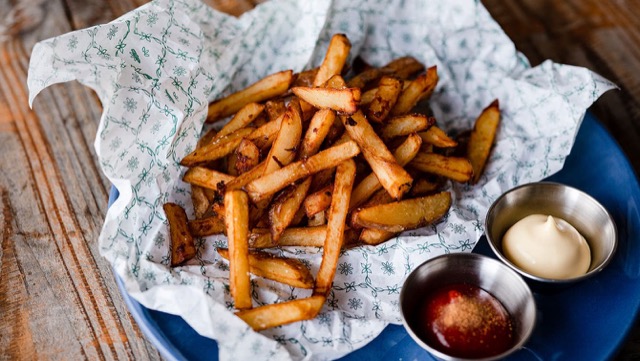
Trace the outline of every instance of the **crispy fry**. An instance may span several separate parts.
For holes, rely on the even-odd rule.
[[[347,216],[351,192],[355,178],[356,167],[355,163],[352,159],[348,159],[339,164],[336,171],[332,201],[329,211],[327,226],[327,231],[325,239],[322,260],[316,279],[314,294],[327,295],[331,287],[337,266],[340,253],[344,242],[345,222]]]
[[[350,211],[351,210],[360,205],[378,190],[382,188],[377,176],[373,172],[360,181],[356,187],[353,190],[351,197]],[[393,155],[400,166],[404,166],[415,157],[419,150],[422,142],[421,138],[415,134],[413,134],[408,136],[406,140],[395,150]]]
[[[296,215],[299,208],[305,198],[311,184],[311,178],[306,178],[301,182],[284,189],[273,201],[269,210],[269,225],[271,233],[273,239],[277,241],[285,230],[293,220]]]
[[[317,87],[322,85],[333,76],[341,73],[345,64],[351,48],[351,44],[347,37],[343,34],[334,34],[332,37],[323,61],[318,71],[312,85]]]
[[[230,285],[230,291],[237,309],[247,309],[252,307],[251,288],[249,273],[248,243],[249,223],[249,217],[248,198],[245,192],[238,190],[233,190],[225,193],[224,199],[226,232],[228,240],[228,244],[230,255],[230,268],[229,273]]]
[[[370,120],[377,123],[382,123],[387,117],[392,108],[394,107],[402,90],[402,81],[392,77],[383,76],[380,80],[378,87],[375,92],[374,97],[370,103],[368,109],[367,114]]]
[[[232,175],[240,175],[252,169],[257,166],[260,160],[260,150],[251,140],[243,139],[233,153],[229,156],[228,163],[229,173]]]
[[[411,196],[419,196],[428,194],[434,192],[442,186],[442,182],[428,180],[424,178],[416,178],[411,190],[410,191]]]
[[[171,266],[173,267],[182,264],[192,258],[196,255],[196,250],[193,238],[190,233],[187,224],[187,218],[185,210],[180,206],[174,203],[165,203],[163,207],[169,226],[171,244],[170,248],[171,252]]]
[[[188,226],[190,234],[194,237],[204,237],[217,234],[220,234],[226,231],[224,220],[218,215],[214,215],[209,217],[193,220],[188,221]]]
[[[440,128],[435,125],[433,125],[426,130],[418,133],[425,143],[431,144],[437,147],[442,148],[449,148],[457,146],[458,142],[451,138]]]
[[[368,84],[380,78],[381,76],[386,75],[394,76],[401,79],[407,79],[412,75],[420,72],[424,70],[424,66],[418,61],[415,58],[407,56],[396,59],[381,68],[370,68],[353,77],[348,83],[349,87],[367,88]]]
[[[193,184],[191,186],[191,198],[193,206],[194,211],[194,215],[196,219],[202,218],[209,211],[210,203],[210,198],[204,188]]]
[[[274,100],[270,100],[265,102],[265,106],[266,112],[268,116],[269,121],[273,121],[277,119],[286,111],[286,107],[284,99],[278,99]]]
[[[298,108],[290,104],[282,119],[278,133],[269,153],[265,159],[266,163],[263,174],[268,174],[288,164],[294,160],[302,132],[302,125],[300,115]]]
[[[393,155],[386,146],[368,122],[363,114],[360,111],[349,118],[343,116],[343,122],[349,135],[360,147],[365,158],[376,175],[380,183],[394,198],[398,199],[411,188],[412,178],[397,162]]]
[[[427,153],[419,152],[409,164],[409,166],[421,171],[433,174],[440,175],[459,182],[466,182],[470,180],[473,174],[473,169],[471,164],[467,158],[446,156],[435,153]]]
[[[281,122],[284,116],[283,113],[280,117],[275,120],[266,123],[259,127],[249,134],[246,138],[251,141],[262,150],[263,150],[271,146],[277,135],[280,128]]]
[[[414,229],[431,223],[443,217],[449,210],[451,203],[451,196],[449,192],[441,192],[433,195],[411,199],[359,209],[355,211],[352,216],[352,222],[354,226],[380,229],[390,232],[399,232],[410,229]]]
[[[419,76],[414,80],[410,84],[400,95],[394,107],[391,111],[391,115],[401,115],[409,112],[414,108],[418,101],[432,93],[437,83],[438,79],[437,70],[435,66],[428,68],[427,72]]]
[[[183,181],[195,185],[218,191],[223,188],[228,183],[236,178],[227,174],[206,168],[197,166],[188,169],[183,176]]]
[[[316,112],[309,124],[309,127],[301,143],[300,148],[299,159],[303,159],[317,153],[330,130],[336,117],[335,112],[329,109],[323,109]]]
[[[181,160],[180,164],[187,167],[191,167],[222,158],[234,151],[243,138],[247,136],[253,132],[253,130],[249,128],[242,128],[232,133],[219,138],[208,144],[191,152]]]
[[[288,90],[290,85],[293,80],[293,72],[290,70],[285,70],[265,77],[246,88],[209,104],[206,122],[211,123],[219,120],[237,112],[239,109],[252,102],[261,102],[278,96],[284,94]]]
[[[304,201],[303,204],[304,209],[307,216],[310,217],[317,213],[325,210],[329,208],[331,201],[333,189],[333,184],[329,184],[323,188],[307,196]]]
[[[432,126],[435,122],[435,118],[426,116],[421,114],[409,114],[405,115],[397,116],[387,120],[387,123],[382,128],[380,132],[383,139],[389,139],[422,131]]]
[[[341,113],[352,114],[356,112],[360,99],[361,93],[359,88],[345,88],[341,89],[325,88],[293,87],[292,91],[295,95],[317,108],[322,109],[329,108]]]
[[[319,69],[318,67],[312,69],[306,70],[299,73],[294,74],[295,79],[293,82],[292,87],[301,86],[308,87],[312,87],[317,74]]]
[[[307,289],[312,289],[314,286],[313,276],[303,263],[295,259],[280,257],[261,251],[249,251],[249,258],[250,272],[256,276],[276,281],[295,287]],[[216,249],[220,255],[227,260],[229,260],[229,253],[227,249],[223,248]]]
[[[326,225],[314,227],[295,227],[286,229],[283,233],[278,241],[274,241],[271,237],[269,229],[263,228],[254,228],[250,235],[249,242],[250,248],[269,248],[279,246],[290,246],[313,247],[323,247],[326,233]]]
[[[256,331],[264,330],[269,328],[291,323],[314,318],[318,314],[326,300],[324,296],[314,295],[310,297],[261,306],[248,310],[238,311],[236,315],[245,321],[251,327]]]
[[[213,141],[236,131],[237,130],[245,127],[256,119],[263,111],[265,107],[264,105],[256,103],[249,103],[240,109],[233,117],[216,135],[213,139]]]
[[[245,188],[253,202],[256,202],[267,198],[288,185],[298,180],[311,175],[321,170],[334,167],[345,159],[349,159],[359,154],[360,149],[354,141],[349,141],[340,145],[332,147],[320,152],[306,160],[294,162],[278,170],[249,182]]]
[[[473,168],[473,176],[470,183],[474,184],[477,183],[483,171],[496,135],[500,121],[500,112],[498,99],[496,99],[486,108],[483,111],[476,121],[467,146],[467,156]]]
[[[377,245],[382,243],[394,237],[399,233],[395,232],[389,232],[384,230],[372,228],[364,228],[360,234],[359,240],[364,243],[370,245]]]

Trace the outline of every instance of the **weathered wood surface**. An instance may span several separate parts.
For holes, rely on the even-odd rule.
[[[98,99],[90,90],[76,83],[58,85],[42,92],[36,100],[32,111],[27,104],[26,75],[31,50],[35,42],[73,30],[107,22],[142,4],[145,0],[0,0],[0,309],[0,360],[67,359],[109,360],[113,359],[158,360],[161,356],[144,337],[129,314],[116,286],[110,267],[99,254],[97,240],[106,210],[109,184],[98,168],[93,145],[101,109]],[[634,76],[640,68],[640,2],[633,0],[603,1],[595,0],[483,0],[490,12],[534,65],[548,58],[565,63],[586,66],[617,83],[622,90],[608,93],[592,109],[627,152],[636,172],[640,174],[640,77]],[[628,360],[640,358],[640,326],[636,326],[617,359]],[[210,2],[221,10],[237,15],[255,6],[253,1],[220,0]]]

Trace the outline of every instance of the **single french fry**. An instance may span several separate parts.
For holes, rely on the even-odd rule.
[[[165,203],[163,207],[169,226],[170,237],[171,265],[173,267],[177,266],[187,261],[196,255],[196,250],[193,238],[190,233],[187,224],[187,218],[185,210],[180,206],[174,203]]]
[[[346,88],[346,83],[343,77],[339,75],[334,75],[325,82],[322,86],[326,88],[340,89],[345,88]]]
[[[233,176],[214,170],[202,167],[196,166],[188,169],[183,176],[183,181],[195,185],[217,191],[223,190],[226,184],[235,179]]]
[[[375,173],[371,173],[363,178],[353,190],[351,197],[350,211],[351,210],[359,206],[370,197],[378,190],[382,188],[382,186]],[[405,140],[394,152],[393,156],[401,167],[403,166],[413,159],[420,149],[422,141],[420,137],[416,134],[410,134]]]
[[[355,178],[356,168],[355,162],[351,159],[344,161],[337,166],[332,200],[328,215],[327,230],[324,245],[322,260],[316,279],[314,294],[327,295],[331,288],[341,250],[344,242],[345,222],[347,216],[351,192]]]
[[[471,164],[468,159],[459,157],[447,156],[435,153],[427,153],[419,152],[408,165],[421,171],[433,174],[440,175],[458,182],[466,182],[470,180],[473,174],[473,169]]]
[[[188,226],[190,234],[194,237],[204,237],[217,234],[220,234],[226,231],[224,220],[218,215],[214,215],[206,218],[192,220],[188,221]]]
[[[252,201],[257,202],[265,199],[269,197],[293,182],[311,175],[321,170],[335,167],[344,160],[349,159],[359,154],[360,149],[356,143],[352,141],[328,148],[305,160],[297,161],[290,164],[278,170],[258,178],[248,183],[245,187]]]
[[[329,109],[321,109],[315,113],[311,120],[307,131],[301,142],[298,158],[303,159],[317,153],[330,130],[334,122],[336,116],[334,111]]]
[[[320,67],[312,85],[317,87],[322,85],[333,76],[341,73],[345,64],[351,48],[351,44],[347,37],[343,34],[334,34],[331,39],[324,59]]]
[[[352,224],[356,227],[376,228],[390,232],[400,232],[420,227],[434,222],[446,215],[451,205],[451,196],[449,192],[441,192],[433,195],[422,197],[403,200],[391,203],[383,204],[359,209],[353,212],[352,217]]]
[[[458,142],[451,138],[440,128],[435,125],[433,125],[426,130],[418,133],[424,142],[440,148],[451,148],[457,146]]]
[[[326,88],[295,87],[291,89],[293,93],[301,99],[319,109],[332,109],[338,112],[349,114],[353,114],[357,110],[360,99],[361,93],[359,88],[344,88],[342,89]]]
[[[322,308],[326,299],[324,296],[314,295],[310,297],[261,306],[252,309],[239,311],[235,314],[256,331],[264,330],[270,328],[291,323],[315,318]]]
[[[359,111],[350,117],[342,117],[348,134],[360,147],[365,158],[376,175],[380,183],[394,198],[399,199],[410,189],[412,182],[411,176],[399,165],[394,157],[366,119],[362,112]]]
[[[193,206],[194,211],[194,215],[196,219],[202,218],[209,211],[210,205],[210,199],[207,193],[203,187],[191,184],[191,198]]]
[[[438,79],[437,70],[435,66],[428,68],[427,72],[419,76],[411,82],[407,88],[401,93],[394,107],[391,111],[391,115],[399,115],[408,113],[414,108],[418,101],[432,93],[437,83]]]
[[[280,128],[271,148],[265,160],[266,164],[263,174],[268,174],[288,164],[294,160],[298,146],[302,133],[302,126],[300,114],[297,108],[290,104],[281,121]]]
[[[414,58],[408,56],[395,59],[381,68],[370,68],[353,77],[348,83],[349,87],[367,88],[368,84],[378,79],[384,75],[394,76],[400,79],[407,79],[411,76],[424,70],[424,66]]]
[[[377,245],[382,243],[394,237],[399,233],[395,232],[389,232],[384,230],[372,228],[365,228],[360,232],[359,240],[364,243],[370,245]]]
[[[423,131],[435,124],[435,118],[426,116],[421,114],[408,114],[406,115],[397,116],[387,120],[386,124],[381,128],[380,132],[382,139],[389,139]]]
[[[219,120],[237,112],[239,109],[252,102],[261,102],[281,95],[287,92],[293,80],[293,72],[290,70],[285,70],[265,77],[246,88],[209,104],[206,122],[211,123]]]
[[[306,196],[311,184],[311,178],[306,178],[300,183],[292,185],[285,189],[275,197],[269,209],[269,225],[271,233],[273,239],[277,241],[286,228],[290,225],[296,215],[299,208]]]
[[[245,192],[240,190],[226,191],[224,198],[226,234],[228,239],[228,244],[230,255],[230,274],[229,278],[230,282],[230,291],[237,309],[248,309],[252,307],[251,288],[249,273],[248,243],[249,223],[249,211],[248,198]]]
[[[314,281],[311,272],[307,269],[303,263],[298,260],[289,258],[278,257],[268,253],[260,251],[249,251],[249,259],[250,273],[260,277],[272,280],[295,287],[307,289],[312,289],[314,286]],[[227,260],[229,260],[229,253],[227,249],[223,248],[216,249],[220,255]]]
[[[317,213],[328,209],[331,203],[333,188],[333,184],[329,184],[323,188],[313,193],[308,195],[303,202],[303,207],[307,216],[310,217]],[[352,195],[353,198],[353,192]]]
[[[380,80],[378,87],[373,98],[368,107],[367,114],[370,120],[377,123],[382,123],[387,117],[392,108],[394,107],[402,90],[402,81],[392,77],[383,76]]]
[[[243,139],[239,144],[235,151],[228,157],[228,167],[230,175],[238,176],[252,169],[260,163],[260,149],[251,141],[247,139]]]
[[[470,183],[474,184],[477,183],[483,171],[493,145],[500,121],[500,112],[498,99],[496,99],[486,108],[482,112],[475,122],[474,127],[471,133],[467,147],[467,156],[473,168],[473,176]]]
[[[249,239],[249,246],[252,248],[269,248],[279,246],[317,247],[323,247],[326,234],[326,225],[314,227],[293,227],[285,230],[278,241],[274,241],[271,237],[269,229],[263,228],[254,228],[251,233]]]
[[[265,105],[260,104],[253,102],[246,105],[239,110],[228,123],[224,125],[216,135],[213,140],[218,139],[224,136],[232,133],[239,129],[243,128],[254,121],[263,111],[265,109]]]
[[[222,158],[234,151],[244,137],[246,137],[254,131],[249,128],[241,128],[232,133],[217,139],[206,145],[196,149],[181,160],[180,164],[187,167],[190,167]]]

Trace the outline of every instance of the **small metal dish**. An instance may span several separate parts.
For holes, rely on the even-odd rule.
[[[566,286],[592,277],[608,265],[615,253],[618,241],[617,232],[614,220],[605,208],[591,196],[575,188],[562,184],[550,182],[538,182],[523,185],[512,189],[500,196],[489,209],[485,221],[485,231],[489,245],[497,257],[507,265],[529,280],[530,284],[535,290],[552,288],[556,286]],[[534,275],[519,268],[504,255],[502,249],[502,239],[507,230],[519,220],[531,214],[543,214],[561,218],[575,227],[585,239],[589,245],[591,253],[591,264],[586,274],[567,279],[557,279],[545,278]]]
[[[438,359],[447,361],[476,360],[488,361],[501,359],[518,350],[527,342],[534,328],[536,319],[536,306],[531,290],[521,277],[515,272],[497,260],[477,254],[469,253],[454,253],[436,257],[425,262],[419,266],[407,277],[400,294],[400,307],[404,327],[412,338],[422,347]],[[467,359],[455,357],[441,352],[420,337],[421,321],[418,315],[427,295],[437,289],[446,285],[464,283],[478,286],[500,301],[512,318],[515,344],[508,350],[492,357],[479,359]]]

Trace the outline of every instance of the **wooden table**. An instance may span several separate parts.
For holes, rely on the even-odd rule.
[[[118,359],[155,360],[161,358],[153,346],[146,340],[129,314],[117,288],[109,264],[99,255],[97,240],[107,207],[109,184],[98,167],[93,146],[101,110],[99,100],[92,91],[76,83],[58,85],[45,90],[36,100],[32,111],[27,104],[26,78],[30,52],[37,41],[74,30],[110,21],[145,2],[141,0],[50,0],[0,0],[0,187],[1,210],[0,215],[0,360],[69,359]],[[634,0],[603,1],[599,0],[483,0],[490,12],[534,65],[548,58],[558,62],[585,66],[616,82],[622,89],[607,93],[591,108],[629,155],[636,173],[640,172],[640,61],[640,3]],[[640,325],[638,323],[617,359],[628,360],[640,358]],[[219,9],[237,15],[253,7],[253,2],[237,0],[210,1]]]

